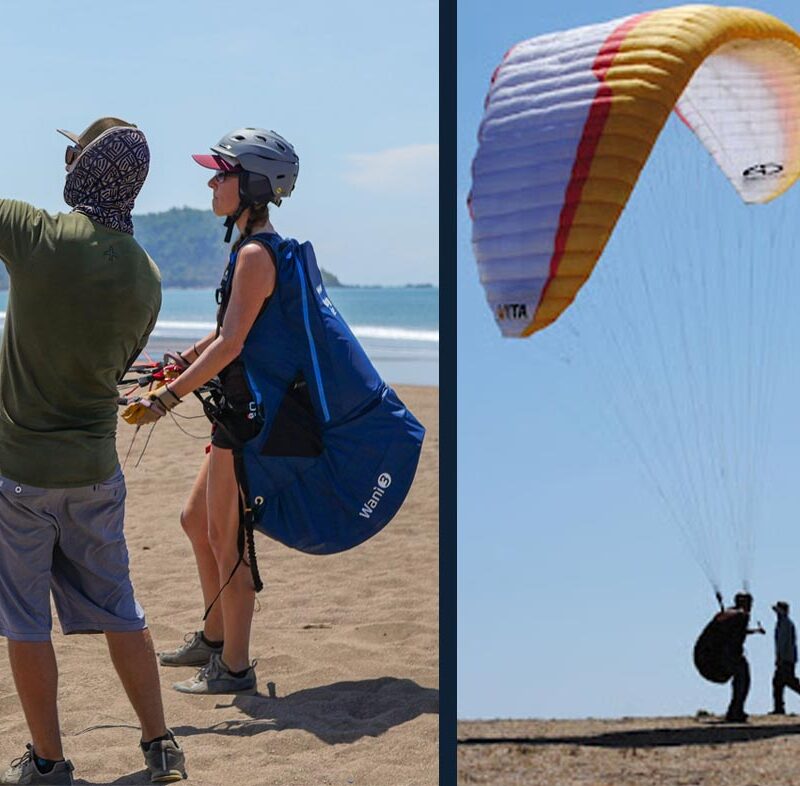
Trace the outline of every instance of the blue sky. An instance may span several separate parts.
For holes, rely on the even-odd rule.
[[[147,0],[128,3],[34,1],[4,4],[0,40],[6,71],[4,86],[5,123],[1,132],[6,151],[2,168],[3,196],[22,199],[50,210],[62,210],[64,139],[53,131],[57,126],[79,132],[100,115],[116,115],[137,123],[148,135],[152,153],[151,175],[137,203],[136,213],[159,211],[175,206],[210,207],[205,174],[190,158],[191,153],[204,152],[226,132],[245,125],[273,128],[294,143],[302,162],[295,194],[273,213],[277,230],[313,241],[320,261],[344,281],[356,283],[438,282],[438,4],[432,0],[411,0],[402,4],[315,0],[235,6],[202,0],[163,3]]]
[[[703,682],[691,665],[692,642],[715,609],[709,583],[651,485],[643,480],[641,463],[610,412],[602,383],[621,369],[591,321],[611,301],[610,287],[598,286],[586,299],[593,309],[575,310],[563,330],[555,326],[527,341],[501,340],[483,296],[470,246],[470,225],[465,205],[478,125],[490,74],[511,44],[537,35],[656,8],[663,4],[612,0],[601,5],[578,0],[542,4],[498,0],[487,14],[484,2],[459,2],[458,135],[458,717],[564,717],[693,714],[699,709],[725,710],[730,689]],[[713,167],[697,141],[678,123],[670,123],[630,203],[630,220],[622,220],[605,256],[622,264],[672,256],[711,269],[748,256],[759,266],[766,252],[793,261],[799,245],[792,232],[800,206],[798,187],[770,207],[745,208]],[[765,380],[773,402],[769,416],[754,422],[759,434],[771,434],[771,446],[762,463],[762,508],[755,520],[751,580],[756,602],[754,616],[772,630],[772,602],[785,598],[800,612],[800,526],[800,425],[796,417],[800,367],[796,346],[800,317],[791,302],[800,295],[799,280],[786,281],[781,321],[771,335],[781,347]],[[748,707],[755,713],[769,710],[773,653],[771,635],[747,642],[754,679]],[[775,1],[755,4],[800,29],[800,12],[795,4]],[[738,588],[728,542],[719,551],[726,600]],[[789,710],[800,710],[797,696],[787,700]],[[596,351],[594,363],[586,361],[587,346]],[[686,219],[683,204],[698,211]]]

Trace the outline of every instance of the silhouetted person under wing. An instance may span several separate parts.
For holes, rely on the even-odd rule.
[[[743,722],[747,720],[744,706],[750,687],[750,674],[749,665],[744,653],[744,642],[747,635],[754,633],[766,633],[760,626],[752,629],[748,627],[752,605],[752,596],[748,593],[737,593],[734,598],[734,606],[719,612],[706,627],[699,637],[694,650],[694,662],[701,675],[713,682],[723,683],[732,678],[732,697],[725,717],[728,722]]]

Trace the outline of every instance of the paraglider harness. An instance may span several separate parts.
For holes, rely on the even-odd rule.
[[[696,670],[707,680],[721,685],[731,678],[733,672],[731,660],[727,649],[729,634],[724,618],[725,608],[721,593],[717,590],[715,593],[720,609],[703,629],[695,643],[693,651],[693,659]]]
[[[207,609],[204,615],[205,619],[224,588],[231,580],[242,562],[249,566],[256,592],[260,592],[263,588],[257,565],[253,532],[254,512],[248,502],[249,492],[242,454],[243,441],[229,427],[228,419],[232,414],[237,417],[262,418],[261,408],[253,400],[244,407],[227,395],[222,380],[217,376],[192,392],[201,403],[205,415],[215,427],[222,431],[232,447],[235,474],[238,492],[239,524],[237,538],[238,560],[227,580]],[[134,386],[116,399],[120,406],[134,405],[141,397],[132,394],[138,387],[151,389],[165,384],[179,375],[183,366],[171,354],[166,354],[163,362],[132,363],[118,383],[119,387]],[[246,547],[249,560],[243,559]],[[142,451],[142,457],[147,447],[147,441]],[[134,446],[132,440],[128,455]]]
[[[247,565],[250,569],[255,591],[260,592],[263,588],[257,564],[254,537],[254,512],[249,502],[250,497],[244,465],[241,440],[225,425],[224,416],[234,410],[238,415],[239,410],[231,406],[223,391],[221,382],[217,379],[212,385],[207,386],[205,393],[195,389],[194,394],[200,401],[205,414],[215,427],[223,431],[232,446],[234,469],[238,492],[238,501],[239,523],[237,538],[238,559],[229,577],[207,609],[204,615],[205,620],[222,591],[232,579],[241,564]],[[243,557],[247,548],[247,560]]]
[[[696,641],[693,651],[694,664],[698,672],[706,679],[715,683],[722,684],[730,680],[736,667],[736,662],[741,658],[741,649],[736,645],[749,633],[757,631],[764,633],[760,621],[757,628],[751,631],[747,627],[748,614],[745,621],[725,608],[721,593],[715,589],[715,596],[718,602],[720,609],[704,628]]]
[[[241,402],[228,395],[224,384],[225,372],[232,373],[239,366],[244,375],[242,361],[236,358],[219,376],[214,378],[205,387],[192,391],[201,404],[204,412],[215,428],[221,430],[230,444],[233,457],[234,473],[237,485],[239,523],[237,535],[238,559],[228,578],[206,610],[203,619],[206,619],[211,609],[242,563],[249,567],[256,594],[264,588],[258,569],[254,537],[255,514],[251,504],[243,453],[244,442],[230,427],[230,415],[263,422],[263,410],[254,395],[246,402]],[[219,336],[231,293],[234,267],[238,249],[231,252],[229,261],[215,295],[218,307],[216,322],[216,336]],[[245,549],[248,555],[245,561]]]

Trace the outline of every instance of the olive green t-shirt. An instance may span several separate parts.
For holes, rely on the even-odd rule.
[[[161,302],[160,274],[155,264],[131,235],[106,228],[80,213],[50,215],[23,202],[0,199],[0,254],[11,280],[0,358],[0,474],[12,480],[47,488],[76,487],[109,479],[116,467],[117,384],[131,359],[142,349],[156,321]]]

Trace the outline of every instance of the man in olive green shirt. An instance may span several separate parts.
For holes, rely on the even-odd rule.
[[[149,150],[143,132],[118,118],[101,118],[79,136],[67,132],[65,200],[73,209],[71,213],[51,215],[22,202],[0,199],[0,253],[11,281],[0,359],[0,635],[7,637],[10,663],[32,740],[27,752],[0,777],[0,783],[72,783],[72,764],[63,756],[57,708],[57,666],[51,642],[50,592],[64,633],[105,633],[114,665],[142,725],[142,753],[153,781],[177,780],[185,775],[183,752],[165,725],[154,650],[142,610],[134,597],[123,530],[125,483],[116,457],[117,383],[145,344],[157,318],[161,302],[160,275],[152,260],[134,239],[131,210],[149,168]]]
[[[131,359],[141,350],[156,321],[161,302],[160,277],[157,268],[131,234],[107,228],[78,211],[53,216],[19,201],[0,200],[0,254],[12,278],[0,359],[0,474],[24,483],[47,488],[80,487],[108,479],[116,470],[117,383]]]

